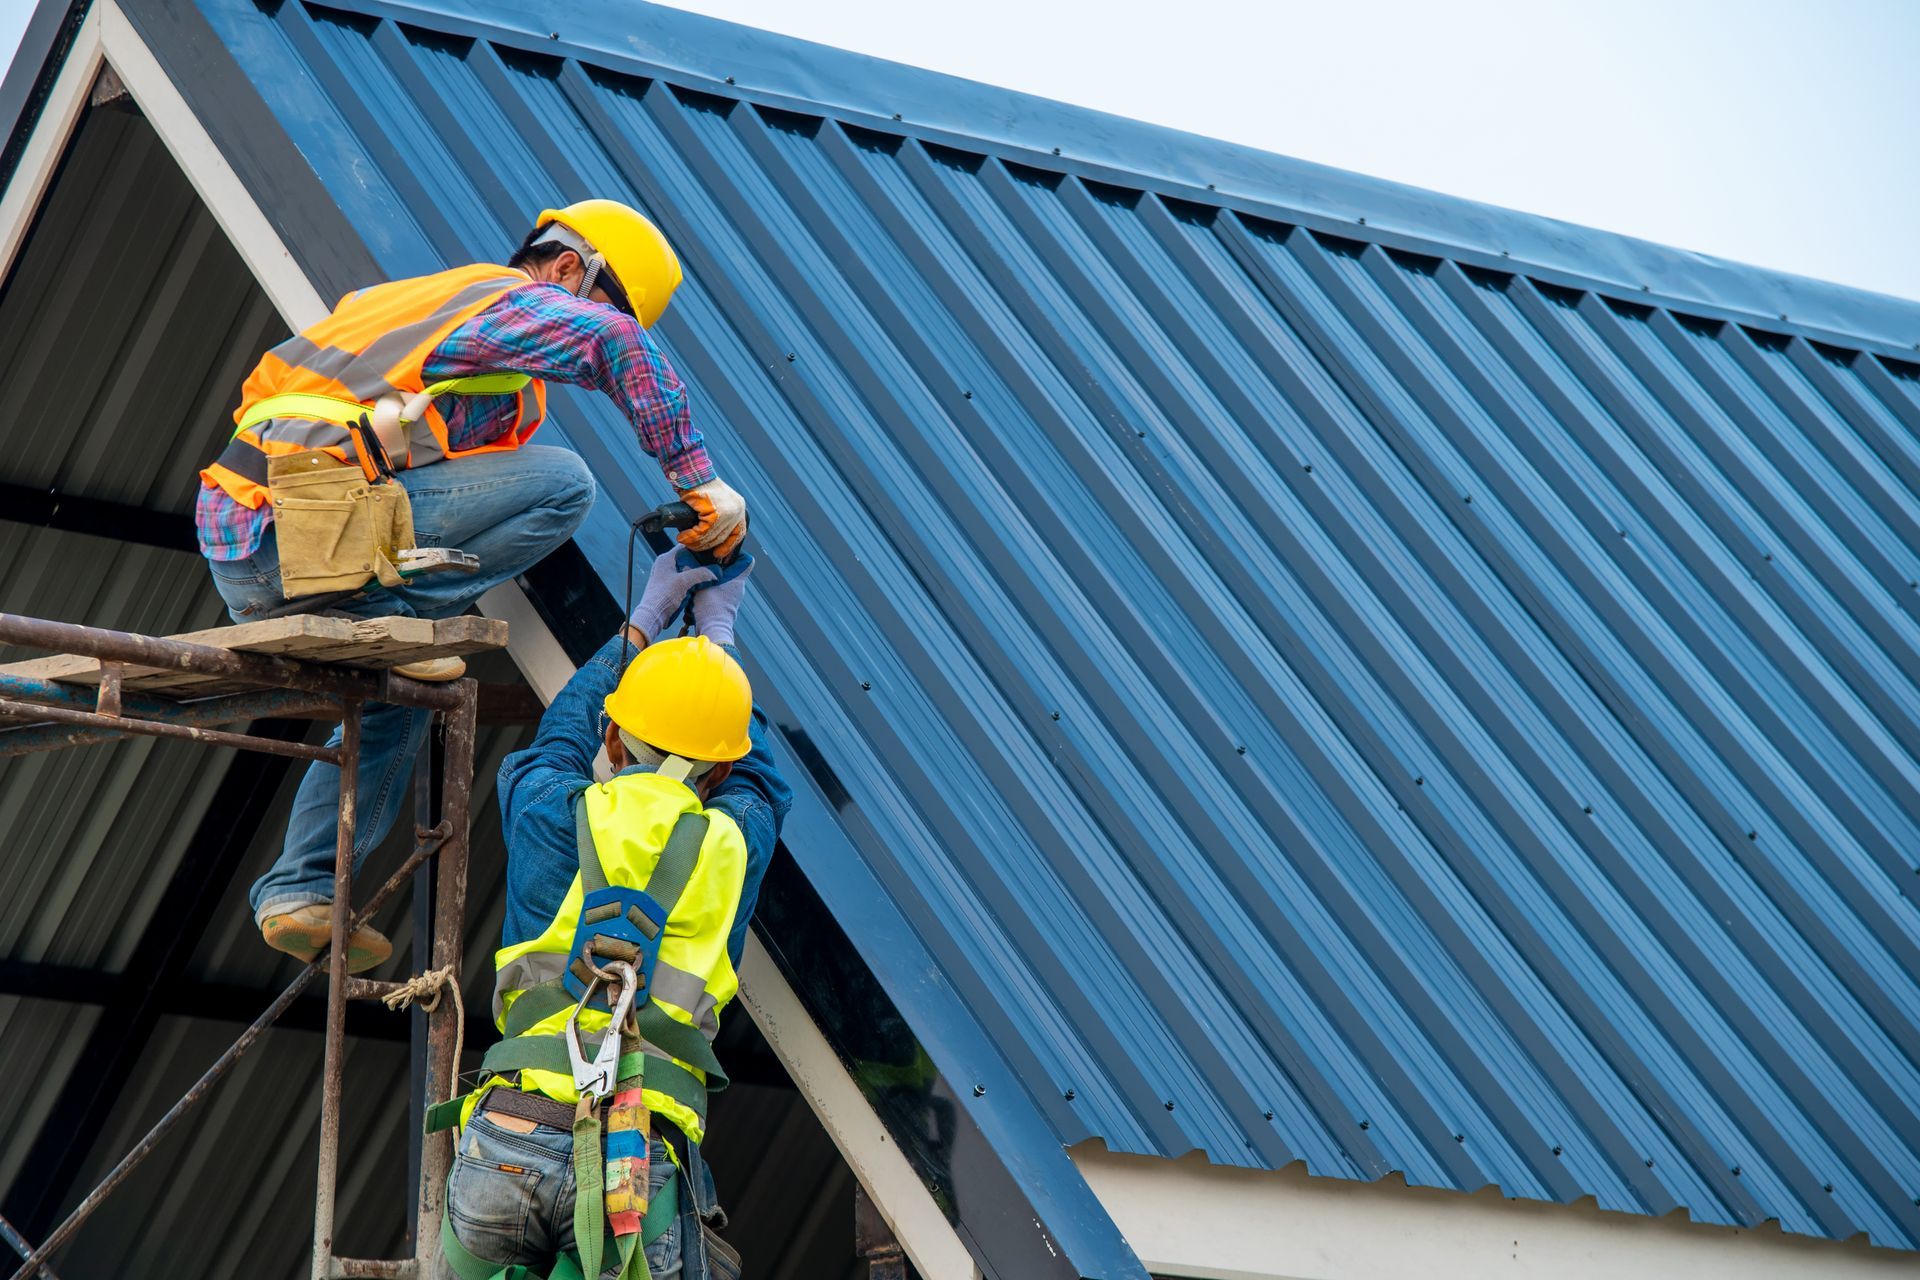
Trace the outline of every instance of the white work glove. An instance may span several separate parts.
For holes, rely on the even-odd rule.
[[[697,565],[691,552],[677,547],[657,556],[651,567],[639,602],[629,618],[629,624],[635,631],[651,640],[659,635],[679,612],[689,591],[699,586],[713,583],[720,574],[716,567]]]
[[[737,549],[746,532],[747,516],[745,499],[722,480],[716,479],[705,484],[680,492],[681,499],[690,505],[701,518],[699,523],[681,533],[677,539],[683,546],[709,552],[724,560]]]
[[[714,580],[709,584],[697,586],[692,597],[694,631],[721,645],[733,645],[735,617],[746,594],[746,579],[752,567],[754,557],[749,553],[741,552],[725,565],[716,567]]]

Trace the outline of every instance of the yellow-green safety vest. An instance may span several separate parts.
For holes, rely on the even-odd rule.
[[[634,771],[585,789],[576,799],[583,861],[596,856],[606,886],[646,890],[678,825],[690,815],[706,819],[697,857],[665,920],[651,982],[636,1006],[646,1060],[643,1094],[651,1111],[676,1123],[695,1143],[704,1139],[707,1090],[726,1083],[710,1047],[719,1030],[719,1016],[737,992],[738,983],[728,950],[748,861],[745,840],[733,819],[721,810],[706,810],[688,785],[655,773]],[[564,1057],[551,1055],[577,1002],[562,989],[587,889],[579,870],[551,923],[534,939],[501,948],[496,954],[495,1022],[508,1038],[488,1052],[488,1069],[518,1069],[519,1087],[573,1105],[579,1097]],[[590,1006],[579,1014],[580,1031],[597,1037],[609,1026],[609,1012]],[[485,1090],[509,1083],[497,1074],[464,1100],[459,1122],[464,1126]]]

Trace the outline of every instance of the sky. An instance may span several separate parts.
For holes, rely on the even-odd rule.
[[[1295,0],[1182,0],[1176,5],[1118,0],[974,0],[943,6],[877,0],[676,0],[673,6],[1413,185],[1757,264],[1920,300],[1920,84],[1920,0],[1369,0],[1364,5]],[[9,58],[31,7],[30,0],[0,0],[0,57]]]

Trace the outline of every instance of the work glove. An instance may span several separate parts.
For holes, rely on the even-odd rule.
[[[746,579],[754,562],[751,554],[742,552],[726,565],[712,567],[715,576],[709,584],[696,586],[692,598],[694,631],[723,646],[733,644],[735,618],[746,593]]]
[[[743,497],[723,481],[716,479],[705,484],[679,492],[679,496],[700,516],[700,522],[679,534],[678,540],[683,546],[711,553],[724,560],[737,549],[745,535],[747,523],[746,503]]]
[[[697,588],[713,583],[722,571],[716,566],[698,564],[690,550],[677,547],[661,554],[653,561],[639,602],[629,617],[629,626],[650,640],[656,637],[680,611],[688,593]]]

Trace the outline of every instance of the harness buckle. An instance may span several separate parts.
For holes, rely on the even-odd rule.
[[[616,1089],[623,1029],[631,1012],[639,977],[629,963],[616,960],[602,968],[589,962],[593,977],[585,992],[569,1017],[563,1032],[575,1085],[583,1101],[611,1096]],[[580,1036],[578,1018],[602,983],[619,985],[619,993],[613,1004],[611,1021],[600,1045],[591,1061],[586,1057]]]

